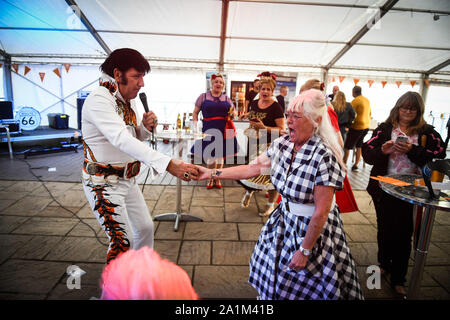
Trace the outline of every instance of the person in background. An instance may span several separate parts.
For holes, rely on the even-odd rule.
[[[329,99],[332,101],[333,101],[336,94],[339,90],[339,88],[337,85],[333,86],[332,93],[333,94],[328,95]]]
[[[335,191],[335,198],[341,213],[352,212],[357,211],[358,207],[349,181],[347,175],[345,175],[343,189]],[[327,107],[328,116],[329,116],[332,126],[335,130],[336,136],[341,147],[344,147],[344,142],[340,132],[337,115],[330,103],[328,104],[329,98],[325,96],[324,91],[324,85],[317,79],[311,79],[306,81],[304,85],[301,88],[300,92],[311,89],[312,88],[321,91],[324,96]]]
[[[362,91],[360,86],[354,86],[352,93],[354,99],[351,103],[355,111],[356,115],[355,119],[348,133],[347,138],[344,145],[344,162],[347,163],[349,151],[356,147],[356,155],[355,162],[352,166],[352,171],[358,170],[358,164],[361,158],[361,148],[365,137],[368,132],[370,124],[371,116],[371,109],[369,100],[366,97],[362,96]]]
[[[370,175],[374,176],[392,174],[419,174],[421,167],[434,158],[445,158],[446,152],[441,136],[429,125],[424,121],[424,103],[422,98],[418,93],[410,91],[402,95],[391,110],[388,118],[375,129],[371,138],[362,147],[362,155],[368,164],[373,165]],[[405,284],[409,258],[411,251],[411,238],[413,230],[413,205],[383,192],[376,180],[371,178],[366,189],[372,198],[376,210],[377,224],[378,260],[382,274],[390,275],[390,284],[397,294],[406,296]],[[398,137],[405,137],[403,142],[396,141]]]
[[[84,103],[82,113],[82,130],[84,153],[84,161],[82,171],[82,181],[84,192],[91,208],[107,236],[109,241],[107,256],[107,264],[119,254],[130,249],[138,249],[144,246],[153,247],[154,235],[153,222],[142,193],[135,178],[139,173],[141,162],[145,164],[153,175],[161,174],[165,171],[188,182],[198,174],[195,166],[169,157],[152,149],[149,145],[143,142],[148,139],[157,123],[156,115],[151,111],[144,113],[142,119],[138,119],[136,104],[134,100],[144,84],[143,77],[150,69],[148,62],[138,51],[128,48],[113,50],[100,67],[102,74],[99,87],[91,92]]]
[[[329,118],[324,95],[320,91],[312,89],[305,92],[291,100],[286,113],[289,134],[285,134],[274,141],[269,148],[256,159],[247,165],[237,166],[219,170],[200,168],[200,179],[218,178],[225,179],[246,179],[259,175],[263,172],[270,173],[273,184],[282,197],[282,201],[276,208],[262,229],[250,261],[249,283],[259,292],[259,298],[264,300],[299,299],[329,300],[346,299],[364,299],[355,266],[348,246],[339,211],[333,200],[334,190],[342,188],[345,172],[345,165],[342,161],[342,150]]]
[[[102,285],[102,300],[198,300],[198,296],[193,288],[189,277],[185,270],[170,261],[161,258],[157,252],[147,247],[144,247],[138,250],[130,250],[122,254],[104,268],[101,279]]]
[[[252,102],[259,92],[260,88],[260,80],[261,79],[257,78],[253,81],[253,87],[248,90],[245,97],[245,103],[244,110],[242,114],[244,115],[248,112],[250,103]]]
[[[211,90],[200,95],[196,100],[193,115],[194,128],[197,128],[198,118],[199,113],[202,112],[203,118],[202,132],[211,135],[200,140],[196,140],[190,151],[194,156],[195,161],[203,162],[207,164],[208,168],[222,168],[224,163],[224,159],[228,157],[234,157],[238,151],[238,146],[235,134],[235,129],[232,120],[235,115],[234,106],[231,99],[223,93],[225,83],[222,75],[220,73],[211,75]],[[206,186],[207,189],[218,188],[223,188],[219,179],[215,180],[211,179]]]
[[[245,131],[249,137],[249,158],[255,157],[266,150],[273,140],[279,136],[281,132],[285,130],[285,119],[281,107],[273,97],[273,93],[276,86],[276,76],[268,72],[263,72],[260,76],[260,90],[258,99],[252,101],[249,107],[249,111],[247,115],[250,121],[250,128]],[[252,195],[256,191],[264,190],[268,191],[268,198],[267,203],[259,215],[264,216],[270,215],[274,208],[278,195],[270,180],[270,175],[263,174],[251,179],[245,179],[238,181],[246,190],[241,201],[241,206],[245,208],[249,206]],[[264,140],[258,135],[266,135]],[[256,137],[248,133],[256,133]]]
[[[351,126],[353,121],[355,118],[355,112],[351,104],[346,101],[345,95],[342,91],[338,91],[334,94],[334,98],[332,102],[333,107],[337,115],[340,132],[342,137],[343,141],[345,141],[348,131]]]
[[[285,111],[285,97],[287,96],[288,92],[288,87],[286,85],[282,85],[280,88],[280,94],[276,97],[278,102],[280,105],[283,111],[283,114]]]

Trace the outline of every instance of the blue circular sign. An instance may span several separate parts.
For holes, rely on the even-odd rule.
[[[22,107],[16,114],[16,118],[20,123],[20,128],[23,130],[34,130],[40,126],[41,121],[41,117],[40,112],[35,109],[31,107]]]

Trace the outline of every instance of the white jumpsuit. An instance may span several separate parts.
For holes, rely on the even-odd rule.
[[[114,92],[114,88],[108,89],[101,81],[101,86],[92,92],[85,101],[82,112],[82,133],[85,144],[85,162],[118,167],[126,167],[127,164],[137,160],[142,162],[150,168],[152,175],[164,173],[170,161],[169,157],[154,150],[147,144],[142,141],[147,139],[151,133],[143,126],[142,121],[138,124],[136,117],[136,106],[133,100],[126,106],[118,90]],[[143,196],[134,178],[128,179],[112,175],[106,177],[102,175],[90,175],[84,167],[82,171],[84,192],[97,219],[109,238],[109,246],[107,256],[107,263],[129,248],[138,249],[144,246],[153,247],[154,232],[152,219],[147,207]]]

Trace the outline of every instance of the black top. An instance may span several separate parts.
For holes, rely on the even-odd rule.
[[[250,101],[250,103],[252,102],[255,97],[258,93],[253,90],[249,91],[248,91],[246,95],[245,100]]]
[[[280,106],[281,106],[283,113],[285,112],[285,103],[284,96],[282,96],[281,94],[276,97]]]
[[[352,123],[355,118],[356,115],[351,103],[347,102],[344,111],[340,112],[339,112],[335,109],[338,119],[338,123],[340,128],[343,127],[350,128]]]
[[[248,119],[257,118],[261,120],[265,126],[272,127],[278,127],[274,119],[284,118],[284,113],[281,108],[278,102],[274,101],[269,107],[261,110],[258,106],[259,99],[252,101],[249,107],[250,114]]]

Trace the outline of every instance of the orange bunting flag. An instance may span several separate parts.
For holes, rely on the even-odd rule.
[[[395,81],[396,85],[397,83],[398,88],[400,88],[400,86],[402,83],[402,81]]]
[[[71,64],[67,63],[65,63],[64,66],[65,69],[67,73],[68,73],[71,66]]]
[[[345,78],[345,76],[339,76],[339,82],[342,83]]]
[[[383,89],[387,83],[387,81],[381,81],[382,87]]]
[[[42,83],[44,81],[45,73],[46,72],[39,72],[39,75]]]
[[[31,68],[27,66],[25,66],[24,71],[24,75],[27,75],[27,72],[28,74],[30,70],[31,72]]]
[[[18,73],[18,68],[19,68],[18,64],[11,64],[11,66],[16,73]]]
[[[359,79],[358,78],[354,78],[353,81],[355,85],[356,86],[359,81]]]
[[[428,88],[430,84],[430,83],[429,79],[424,79],[425,86]]]
[[[331,78],[331,82],[335,82],[336,80],[334,76],[332,77]]]
[[[411,86],[414,87],[417,81],[415,80],[411,80],[413,81],[410,81]]]
[[[368,80],[369,85],[369,89],[373,84],[374,82],[374,80]]]
[[[59,68],[56,68],[52,71],[60,78],[61,78],[61,74],[60,73]]]

